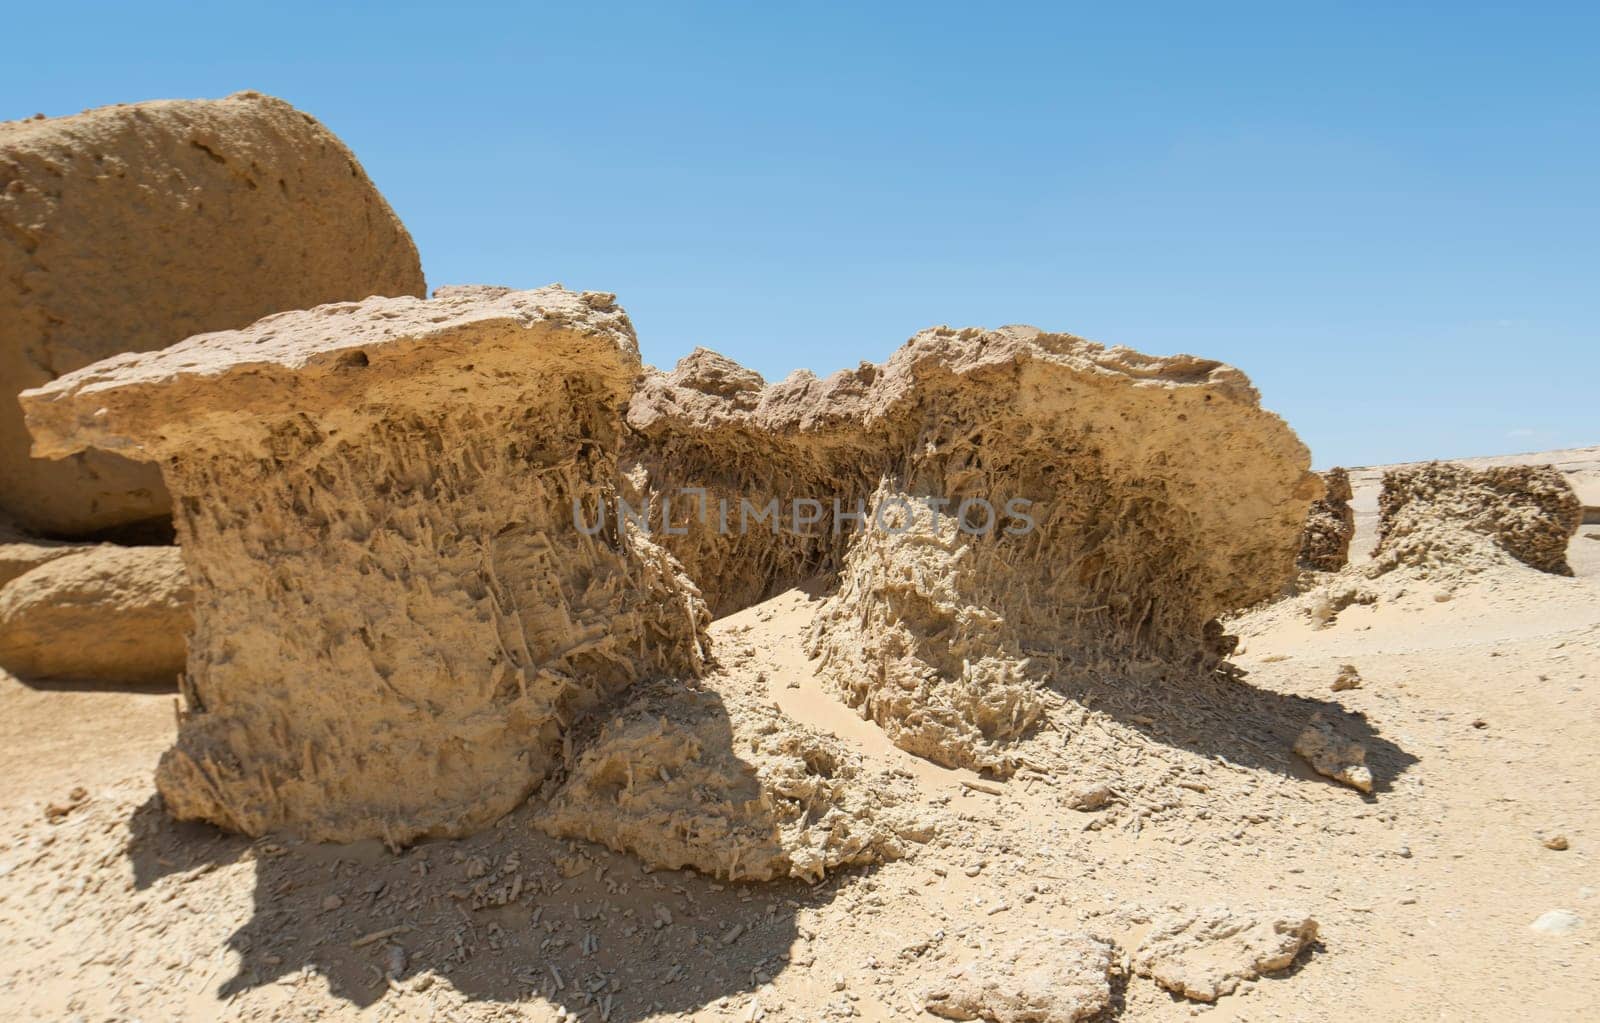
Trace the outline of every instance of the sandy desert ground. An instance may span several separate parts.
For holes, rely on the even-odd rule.
[[[1015,948],[1052,948],[1047,929],[1090,932],[1114,943],[1121,964],[1163,914],[1218,905],[1239,913],[1295,907],[1320,923],[1319,941],[1289,967],[1206,1004],[1174,996],[1134,970],[1119,970],[1108,1018],[1149,1020],[1584,1019],[1600,1004],[1600,867],[1600,525],[1585,525],[1570,544],[1571,579],[1513,567],[1471,576],[1409,581],[1319,627],[1291,600],[1237,617],[1239,678],[1187,691],[1122,688],[1076,693],[1074,714],[1053,720],[1033,762],[1004,783],[938,767],[898,750],[818,682],[801,647],[814,598],[800,588],[722,619],[712,629],[721,664],[708,687],[758,693],[910,782],[931,837],[895,863],[832,875],[823,883],[722,884],[688,871],[651,872],[629,855],[547,837],[530,825],[539,799],[471,839],[423,842],[395,854],[376,842],[334,846],[232,836],[205,825],[173,823],[155,803],[151,769],[174,735],[175,694],[155,688],[27,684],[0,675],[0,999],[18,1019],[721,1020],[929,1019],[922,996],[960,965],[993,961]],[[1375,783],[1370,796],[1318,776],[1290,748],[1315,712],[1336,716],[1361,735]],[[1588,505],[1600,504],[1600,447],[1527,456],[1560,465]],[[1354,471],[1360,555],[1371,549],[1378,469]],[[1072,809],[1082,791],[1109,787],[1100,809]],[[1332,690],[1342,664],[1357,667],[1360,687]]]

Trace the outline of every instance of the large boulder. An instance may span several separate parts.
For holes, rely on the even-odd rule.
[[[454,289],[433,300],[377,298],[270,316],[243,330],[201,335],[154,354],[121,354],[22,396],[41,452],[60,456],[94,445],[159,464],[175,500],[176,524],[196,594],[185,686],[188,709],[175,746],[162,758],[156,782],[171,812],[257,835],[287,826],[319,840],[460,835],[481,828],[516,806],[560,764],[576,723],[639,679],[700,673],[708,615],[666,555],[635,531],[576,529],[577,512],[615,499],[621,411],[640,368],[632,325],[610,295],[538,290]]]
[[[171,547],[122,547],[105,545],[72,551],[41,564],[0,588],[0,667],[25,678],[174,684],[185,665],[185,637],[191,621],[191,594],[178,549]]]
[[[156,350],[202,332],[242,327],[269,313],[376,295],[422,295],[424,284],[418,254],[408,234],[347,147],[317,121],[280,100],[247,91],[221,100],[163,101],[102,108],[67,117],[0,123],[0,509],[33,533],[77,538],[168,515],[171,506],[156,466],[132,462],[110,452],[81,452],[59,463],[32,458],[16,395],[116,353]]]

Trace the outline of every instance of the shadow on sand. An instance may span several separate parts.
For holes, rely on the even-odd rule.
[[[389,993],[425,1016],[444,979],[466,1000],[557,1005],[582,1018],[625,1023],[657,1013],[689,1012],[751,992],[785,968],[799,932],[797,914],[824,904],[865,872],[856,871],[814,886],[789,880],[759,884],[722,883],[688,870],[650,871],[636,858],[595,845],[550,838],[532,825],[542,801],[537,797],[483,833],[464,839],[426,841],[394,853],[377,841],[327,846],[276,836],[251,841],[205,825],[172,821],[155,795],[132,815],[130,850],[137,888],[147,888],[168,874],[207,870],[245,860],[254,860],[254,903],[251,918],[226,940],[239,959],[237,972],[214,991],[219,1000],[274,983],[324,982],[332,996],[365,1008]],[[731,729],[719,732],[730,748],[706,752],[721,761],[733,759]]]

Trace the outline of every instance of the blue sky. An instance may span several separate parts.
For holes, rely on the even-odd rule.
[[[1190,351],[1238,364],[1311,446],[1318,466],[1509,452],[1600,442],[1600,16],[1595,5],[1346,4],[1010,5],[697,4],[342,7],[281,2],[229,9],[125,3],[25,5],[6,12],[7,58],[0,66],[0,119],[152,98],[219,96],[248,87],[281,96],[319,117],[349,143],[415,235],[430,284],[480,282],[614,290],[633,316],[647,360],[664,366],[703,343],[777,378],[800,366],[823,372],[885,356],[923,325],[1028,323],[1159,353]]]

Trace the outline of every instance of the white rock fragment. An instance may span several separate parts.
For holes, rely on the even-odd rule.
[[[1243,912],[1220,906],[1173,914],[1156,920],[1132,961],[1135,973],[1152,979],[1165,988],[1192,1000],[1209,1002],[1235,991],[1240,983],[1288,967],[1303,950],[1317,939],[1318,923],[1308,915],[1297,911]]]

